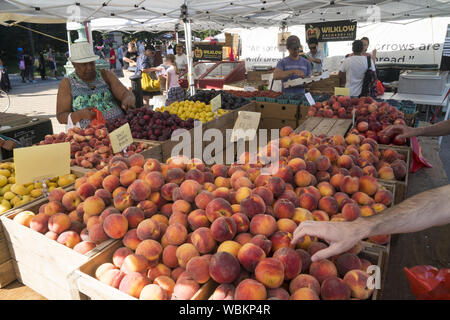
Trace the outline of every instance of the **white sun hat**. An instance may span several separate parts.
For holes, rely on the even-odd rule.
[[[95,61],[100,58],[99,57],[99,56],[94,54],[93,48],[91,43],[84,41],[85,42],[80,42],[74,43],[70,45],[70,55],[69,59],[71,62],[80,63],[86,63],[90,62]]]

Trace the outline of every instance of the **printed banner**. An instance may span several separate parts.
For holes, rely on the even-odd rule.
[[[195,45],[194,48],[194,52],[193,61],[205,60],[218,61],[222,61],[223,47],[220,45]]]
[[[306,40],[310,38],[317,38],[319,42],[342,41],[347,41],[356,40],[357,21],[345,20],[343,21],[334,21],[318,23],[309,24],[305,24]]]

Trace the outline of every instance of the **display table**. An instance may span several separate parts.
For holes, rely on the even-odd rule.
[[[450,243],[448,239],[450,232],[450,224],[442,226],[430,228],[424,231],[406,234],[393,235],[391,239],[391,244],[386,278],[382,290],[382,299],[415,299],[414,295],[411,293],[408,280],[403,269],[405,267],[409,268],[418,265],[431,265],[437,268],[449,267],[450,261]],[[437,138],[427,137],[419,137],[418,139],[425,159],[432,164],[433,168],[422,168],[417,172],[409,175],[409,180],[407,197],[435,188],[445,185],[449,183],[442,163],[439,157],[439,147]],[[418,126],[425,126],[430,124],[421,121]]]

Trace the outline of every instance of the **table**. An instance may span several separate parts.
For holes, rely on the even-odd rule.
[[[450,224],[442,226],[430,228],[419,232],[395,235],[391,236],[391,242],[389,258],[386,277],[382,289],[382,300],[400,299],[402,300],[411,299],[415,299],[414,295],[411,293],[408,280],[403,269],[405,267],[409,268],[418,265],[431,265],[438,268],[450,268],[450,243],[449,239],[450,229]],[[435,188],[445,185],[449,183],[442,163],[439,157],[439,150],[438,139],[434,137],[419,137],[418,139],[422,149],[423,155],[433,166],[432,168],[422,168],[417,172],[409,175],[409,180],[407,197]],[[418,126],[425,126],[430,124],[421,121]]]

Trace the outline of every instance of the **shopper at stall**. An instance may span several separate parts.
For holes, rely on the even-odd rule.
[[[324,55],[322,51],[318,47],[318,42],[317,38],[311,38],[307,41],[310,50],[307,54],[307,58],[312,64],[312,73],[322,73],[322,67],[324,59]]]
[[[177,68],[176,59],[174,55],[170,54],[166,58],[166,63],[168,67],[166,71],[166,87],[167,97],[165,105],[168,106],[173,103],[179,101],[183,101],[185,98],[185,92],[183,88],[179,84],[178,72]]]
[[[57,97],[57,118],[60,124],[65,124],[70,123],[68,116],[74,125],[79,122],[81,127],[86,127],[96,115],[92,108],[97,108],[102,114],[105,120],[113,119],[123,115],[123,110],[135,107],[135,98],[132,92],[125,88],[114,73],[106,70],[97,71],[95,67],[95,62],[99,57],[94,54],[91,43],[85,42],[71,44],[71,53],[70,60],[76,70],[60,82]]]
[[[156,74],[152,74],[152,73],[160,70],[154,66],[155,47],[151,45],[146,45],[143,53],[137,58],[135,75],[142,75],[143,72],[150,74],[156,79]],[[143,98],[143,103],[144,107],[149,107],[150,95],[144,91]]]
[[[363,43],[363,53],[367,56],[371,56],[372,59],[375,64],[376,60],[376,54],[377,50],[375,49],[372,50],[372,54],[368,53],[367,52],[369,45],[369,39],[366,37],[361,38],[361,40]]]
[[[377,235],[407,233],[420,231],[435,226],[444,225],[450,223],[450,184],[415,195],[375,216],[362,217],[350,222],[326,222],[306,221],[301,223],[294,232],[292,243],[296,245],[305,235],[318,237],[328,242],[329,247],[319,251],[311,257],[312,261],[324,259],[337,255],[354,247],[360,240]],[[400,134],[401,139],[416,136],[439,136],[450,135],[450,119],[428,127],[418,128],[413,128],[402,125],[392,125],[383,130],[383,134],[389,134],[393,133]]]
[[[278,63],[274,71],[273,78],[275,80],[282,80],[282,89],[283,93],[290,94],[303,94],[306,90],[301,86],[297,86],[286,88],[284,88],[284,83],[289,80],[307,77],[311,75],[311,63],[307,60],[299,55],[300,51],[299,49],[301,45],[298,37],[293,35],[292,35],[287,38],[286,43],[286,47],[289,52],[289,56],[282,59]]]
[[[108,60],[110,65],[110,70],[113,71],[116,69],[116,61],[117,57],[114,46],[112,44],[109,51],[109,56]]]
[[[187,67],[187,57],[185,53],[184,55],[184,48],[182,44],[177,44],[175,48],[176,52],[176,62],[179,72],[181,72],[186,71]]]
[[[124,64],[124,69],[128,70],[131,65],[133,67],[136,66],[136,63],[138,55],[135,45],[133,42],[129,42],[127,51],[125,54],[123,58]]]
[[[353,54],[345,58],[340,68],[339,75],[341,85],[342,87],[345,83],[345,87],[350,89],[350,96],[360,96],[363,88],[364,76],[369,67],[368,64],[368,60],[366,56],[363,52],[363,44],[361,40],[355,40],[352,45]],[[370,70],[375,71],[375,64],[371,60]]]
[[[46,80],[46,61],[44,56],[44,52],[42,50],[39,55],[39,69],[41,77],[41,80]]]
[[[8,71],[0,57],[0,89],[5,91],[8,92],[11,90],[11,85],[10,83]]]

